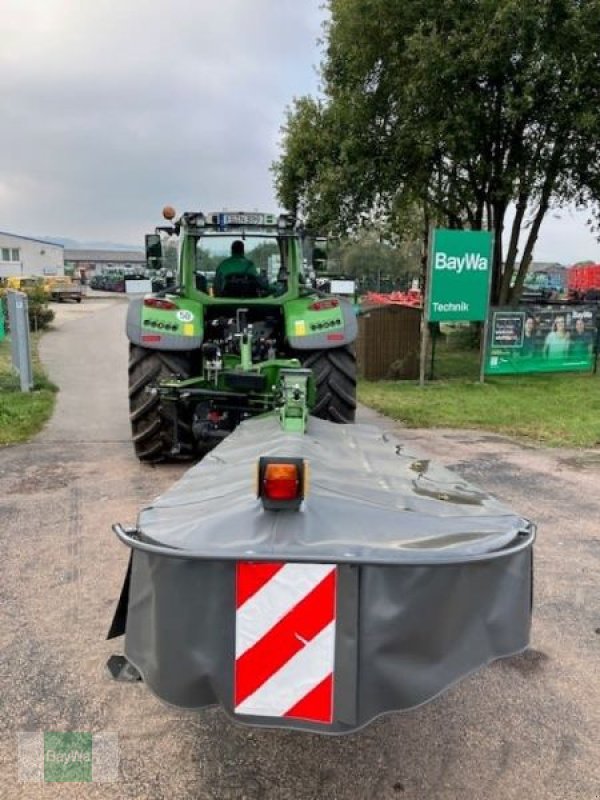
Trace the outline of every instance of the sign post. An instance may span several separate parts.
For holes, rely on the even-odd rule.
[[[33,387],[33,374],[29,331],[28,298],[25,293],[9,290],[7,294],[7,299],[11,340],[11,351],[13,367],[20,377],[20,387],[22,392],[29,392]]]
[[[433,233],[428,263],[427,292],[422,343],[420,384],[424,385],[425,357],[428,334],[428,323],[433,322],[482,322],[487,329],[489,297],[492,269],[493,235],[489,232],[437,229]],[[482,348],[480,380],[483,380],[483,348]]]

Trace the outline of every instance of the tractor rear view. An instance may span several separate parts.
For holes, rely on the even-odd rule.
[[[130,344],[129,381],[130,414],[135,451],[140,460],[151,462],[203,454],[230,433],[243,420],[284,406],[287,388],[283,379],[286,370],[307,369],[307,398],[310,414],[336,423],[353,423],[356,405],[356,368],[353,344],[358,331],[354,309],[346,300],[326,296],[306,284],[302,273],[304,242],[303,229],[289,216],[258,213],[213,213],[187,212],[178,217],[168,206],[163,213],[169,224],[146,237],[148,266],[172,273],[174,284],[162,291],[130,302],[126,329]]]

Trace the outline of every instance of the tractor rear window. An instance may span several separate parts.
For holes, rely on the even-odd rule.
[[[207,235],[197,240],[196,255],[196,285],[199,290],[219,296],[244,296],[248,297],[271,296],[283,294],[287,289],[287,277],[285,252],[276,237],[254,236],[237,237],[233,235]]]

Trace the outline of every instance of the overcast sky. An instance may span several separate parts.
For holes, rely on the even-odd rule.
[[[109,240],[141,245],[144,233],[160,222],[160,210],[166,202],[181,210],[276,208],[269,165],[275,158],[284,109],[294,96],[317,91],[318,79],[314,68],[320,58],[317,40],[321,33],[321,0],[171,0],[167,3],[154,0],[2,0],[0,22],[0,229],[22,234],[63,236],[83,240]],[[600,261],[600,246],[584,226],[585,215],[563,213],[561,221],[549,217],[543,228],[535,259],[570,263],[587,257]]]

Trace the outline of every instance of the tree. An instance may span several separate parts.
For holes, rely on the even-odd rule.
[[[414,232],[416,208],[424,238],[431,223],[456,228],[488,229],[494,232],[493,301],[503,303],[516,301],[520,293],[547,210],[570,203],[597,205],[600,194],[600,0],[329,0],[330,19],[325,32],[322,99],[301,98],[288,110],[283,132],[281,159],[273,166],[280,201],[304,213],[312,224],[343,232],[370,225],[390,236],[405,236],[408,218]],[[512,216],[506,250],[502,238],[509,210]]]
[[[340,252],[340,265],[343,273],[359,280],[363,287],[382,289],[395,288],[400,284],[407,284],[410,277],[414,276],[419,271],[419,257],[415,258],[413,253],[408,252],[406,247],[396,248],[378,240],[373,234],[364,236],[358,240],[343,241]]]
[[[269,265],[269,258],[273,256],[279,256],[279,248],[276,243],[267,241],[257,245],[246,253],[247,257],[252,261],[260,272],[266,273]]]

